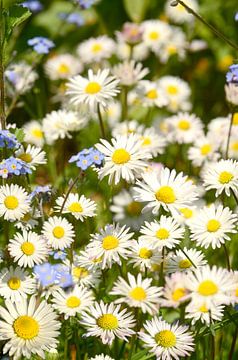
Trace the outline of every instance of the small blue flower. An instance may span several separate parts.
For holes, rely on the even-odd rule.
[[[35,51],[39,54],[48,54],[50,50],[51,49],[56,46],[55,45],[54,42],[44,37],[35,37],[33,38],[28,40],[27,43],[28,45],[33,47],[34,51]]]
[[[56,272],[56,278],[57,282],[60,287],[65,288],[73,285],[73,279],[68,266],[60,264],[56,264],[52,266],[54,267],[54,269]]]
[[[23,175],[27,174],[32,173],[29,164],[28,164],[22,160],[12,156],[7,159],[3,160],[0,164],[0,176],[3,178],[7,178],[13,175],[20,176],[18,175]]]
[[[0,148],[4,148],[5,147],[10,149],[17,148],[21,145],[20,144],[14,134],[11,133],[7,130],[0,130]]]
[[[226,79],[227,83],[231,83],[238,84],[238,64],[234,64],[229,67],[229,70],[226,75]]]
[[[80,27],[84,25],[85,21],[83,17],[78,13],[71,13],[69,14],[65,13],[61,13],[60,12],[59,17],[67,22],[67,23],[76,25],[76,26]]]
[[[80,169],[85,170],[93,164],[97,166],[100,166],[102,163],[104,159],[104,155],[99,151],[96,149],[92,147],[91,148],[83,150],[76,155],[74,155],[69,159],[69,163],[76,162],[77,167],[82,168]]]
[[[95,0],[77,0],[77,1],[82,9],[87,9],[91,7],[93,4],[94,6]]]
[[[35,13],[41,11],[43,8],[43,6],[40,1],[36,0],[27,0],[29,1],[24,1],[26,2],[21,3],[22,7],[28,8],[32,13]]]
[[[52,257],[56,260],[65,260],[66,256],[66,253],[63,251],[58,250],[58,251],[53,252],[50,254],[54,256]]]
[[[235,21],[238,21],[238,11],[235,15]]]
[[[36,186],[34,190],[31,192],[30,197],[31,199],[35,197],[41,198],[44,202],[49,202],[52,192],[52,190],[50,186],[46,185],[47,186]]]
[[[34,272],[43,287],[44,287],[56,284],[57,283],[57,279],[56,277],[57,273],[53,266],[49,263],[45,263],[43,264],[34,266]]]

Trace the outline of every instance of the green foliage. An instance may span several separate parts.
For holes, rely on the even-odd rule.
[[[26,8],[17,5],[13,5],[6,10],[7,9],[4,10],[3,15],[5,19],[5,41],[7,42],[9,39],[11,35],[14,28],[18,26],[31,16],[31,12]]]
[[[123,1],[125,8],[126,11],[130,19],[135,22],[140,22],[145,18],[146,12],[150,6],[150,1],[148,0],[123,0]]]

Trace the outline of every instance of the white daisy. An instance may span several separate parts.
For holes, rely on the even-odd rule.
[[[4,298],[13,302],[21,301],[21,297],[26,298],[28,294],[33,294],[36,290],[36,280],[32,277],[25,271],[19,267],[13,268],[13,265],[8,268],[4,268],[0,273],[0,295],[4,297]]]
[[[56,199],[56,203],[58,205],[55,207],[56,211],[60,211],[62,207],[62,206],[64,202],[62,213],[69,213],[73,215],[77,220],[84,221],[85,218],[95,216],[96,207],[96,203],[93,201],[88,199],[83,195],[80,196],[77,194],[70,193],[65,203],[64,204],[65,197],[63,196]]]
[[[140,100],[142,104],[142,106],[149,107],[158,107],[160,108],[168,105],[168,100],[166,95],[164,91],[158,84],[158,83],[146,80],[142,80],[144,81],[140,81],[137,87],[136,91]]]
[[[89,270],[93,271],[93,272],[101,268],[102,259],[101,257],[97,258],[92,252],[90,248],[91,247],[86,247],[85,250],[80,250],[79,254],[77,257],[77,261],[78,265]]]
[[[45,351],[49,351],[57,347],[58,341],[57,339],[60,334],[59,330],[61,325],[57,320],[57,314],[52,309],[52,307],[43,300],[37,306],[36,297],[32,296],[28,303],[26,299],[22,299],[21,301],[14,304],[8,300],[5,302],[6,308],[0,307],[0,316],[2,320],[0,322],[0,338],[5,341],[8,340],[3,349],[3,354],[8,353],[10,357],[13,356],[13,360],[17,360],[23,356],[28,359],[32,359],[32,354],[35,354],[42,358],[45,358]]]
[[[88,359],[91,360],[116,360],[107,355],[101,354],[100,355],[96,355],[95,357]]]
[[[132,274],[128,273],[128,282],[121,277],[116,281],[110,293],[112,295],[116,295],[120,297],[115,300],[115,303],[124,303],[131,307],[136,307],[141,308],[143,313],[148,313],[152,315],[158,312],[159,304],[160,297],[162,293],[162,287],[151,286],[152,278],[147,278],[143,280],[141,274],[138,274],[137,279]]]
[[[17,262],[19,266],[24,267],[32,267],[36,264],[40,264],[47,260],[49,250],[46,241],[42,236],[32,231],[23,230],[23,233],[15,233],[14,238],[9,241],[8,250],[12,258]]]
[[[191,319],[192,319],[191,325],[192,324],[193,325],[199,320],[209,326],[213,321],[221,321],[223,317],[224,313],[224,306],[220,305],[215,305],[210,303],[209,305],[204,303],[204,304],[192,302],[192,303],[188,304],[185,310],[186,312],[186,318]]]
[[[103,167],[99,169],[99,178],[101,179],[109,174],[109,184],[113,183],[118,184],[121,178],[128,182],[134,182],[136,177],[144,170],[147,164],[146,161],[147,159],[151,158],[151,154],[146,150],[142,149],[141,145],[142,141],[138,139],[137,135],[131,134],[128,136],[120,136],[116,138],[111,139],[112,145],[107,141],[101,138],[101,143],[96,144],[95,146],[99,151],[105,155],[105,162]]]
[[[43,236],[47,239],[47,243],[54,249],[58,249],[62,250],[70,246],[71,244],[74,240],[75,233],[72,224],[68,222],[65,218],[54,216],[48,219],[48,220],[44,222],[42,232]]]
[[[39,223],[38,219],[41,218],[41,214],[39,210],[37,209],[31,208],[19,221],[15,223],[15,227],[21,230],[29,230],[34,228]]]
[[[191,232],[191,240],[196,241],[197,245],[207,248],[210,246],[214,249],[218,247],[218,248],[227,241],[231,240],[229,233],[236,233],[236,226],[238,218],[236,214],[232,213],[228,207],[224,208],[221,204],[217,207],[213,204],[209,205],[211,206],[206,206],[199,211],[196,216],[193,220],[189,225]]]
[[[166,63],[169,59],[172,56],[177,55],[180,61],[184,59],[186,54],[186,50],[188,46],[188,43],[186,39],[185,33],[177,27],[171,26],[171,34],[168,40],[165,44],[163,44],[162,48],[157,51],[155,51],[156,54],[159,58],[162,63]]]
[[[16,64],[12,64],[6,69],[5,74],[6,78],[12,86],[12,89],[14,93],[23,94],[27,92],[27,91],[31,89],[35,81],[38,77],[38,75],[36,71],[34,71],[32,66],[27,64],[27,63],[23,61]]]
[[[136,120],[132,120],[130,121],[125,121],[115,124],[114,128],[113,126],[112,134],[115,138],[121,135],[122,136],[128,136],[131,134],[137,134],[135,135],[143,134],[145,127],[137,121]]]
[[[168,261],[166,267],[166,271],[167,273],[182,272],[187,272],[206,265],[208,261],[204,258],[204,254],[200,251],[192,248],[188,249],[184,246],[183,250],[176,250],[176,252],[168,257]],[[195,264],[196,268],[194,266]]]
[[[217,161],[220,156],[218,152],[217,151],[219,147],[219,143],[217,143],[216,139],[207,136],[205,137],[200,137],[196,139],[195,140],[194,145],[189,148],[188,153],[188,159],[192,161],[193,166],[200,166],[206,161]]]
[[[106,59],[110,58],[115,51],[115,42],[111,39],[105,35],[94,38],[91,38],[86,40],[79,45],[77,49],[77,53],[78,53],[80,59],[85,63],[97,63],[105,59]]]
[[[192,333],[188,331],[188,326],[182,325],[180,326],[178,322],[171,325],[161,318],[154,317],[151,321],[147,320],[144,325],[145,330],[138,333],[141,340],[145,343],[145,347],[149,348],[149,351],[156,355],[156,359],[170,360],[174,359],[177,360],[181,357],[188,355],[194,351],[194,342],[193,338]]]
[[[91,267],[88,265],[89,261],[85,261],[85,257],[75,254],[73,256],[73,263],[71,263],[67,258],[64,262],[64,263],[67,267],[71,269],[71,273],[73,280],[74,284],[77,285],[85,287],[96,287],[100,281],[101,277],[101,271],[99,267],[100,266]],[[95,263],[97,260],[96,258]],[[88,253],[91,254],[91,252]]]
[[[24,161],[29,165],[31,169],[35,170],[37,165],[44,164],[46,163],[46,154],[40,147],[36,147],[31,145],[28,145],[25,151],[23,147],[16,151],[15,156],[20,159]]]
[[[88,79],[78,75],[74,77],[70,78],[67,84],[67,90],[66,94],[70,96],[70,103],[75,105],[84,104],[88,106],[90,110],[96,111],[99,104],[101,108],[106,108],[109,101],[111,101],[114,96],[116,96],[119,91],[117,87],[119,81],[113,76],[109,76],[110,70],[108,69],[99,70],[94,74],[91,68],[88,72]]]
[[[126,86],[130,86],[134,85],[139,81],[145,77],[149,72],[149,68],[143,68],[143,67],[142,63],[137,63],[133,60],[129,61],[126,61],[122,63],[120,63],[113,68],[112,72],[119,80],[120,78],[120,84]]]
[[[33,120],[23,125],[23,128],[25,136],[24,139],[26,143],[29,143],[42,148],[44,144],[44,134],[43,132],[41,123],[35,120]]]
[[[110,128],[112,128],[120,121],[121,117],[121,103],[118,101],[112,100],[114,101],[109,101],[107,104],[107,108],[102,110],[102,115],[106,117],[107,118],[107,122]]]
[[[142,37],[142,42],[152,50],[154,50],[158,51],[161,47],[167,41],[170,36],[171,32],[171,30],[170,26],[166,23],[162,21],[158,20],[147,20],[142,23],[142,31],[143,29]]]
[[[187,288],[186,287],[186,277],[182,274],[177,272],[177,273],[172,274],[170,277],[166,276],[165,279],[165,285],[163,291],[163,297],[160,301],[162,307],[171,307],[175,308],[179,307],[182,303],[188,300],[189,296],[189,292]]]
[[[67,54],[63,54],[55,55],[47,60],[45,64],[45,69],[46,73],[52,81],[53,80],[66,79],[71,76],[75,75],[81,72],[83,68],[83,67],[79,60],[75,57],[70,54],[66,53]]]
[[[176,23],[181,24],[185,23],[186,22],[193,22],[194,20],[194,16],[186,10],[186,8],[182,5],[178,3],[176,6],[171,6],[171,1],[167,0],[166,6],[165,8],[166,14],[169,18],[171,20]],[[184,3],[194,10],[196,13],[198,10],[198,4],[196,0],[184,0]]]
[[[121,310],[119,305],[114,305],[114,303],[106,304],[105,305],[101,300],[100,303],[95,302],[95,304],[89,308],[88,313],[84,312],[81,315],[82,320],[80,321],[82,325],[86,327],[88,331],[83,335],[87,337],[90,336],[100,337],[103,344],[107,344],[111,345],[115,337],[128,341],[127,337],[132,336],[135,332],[131,329],[134,327],[135,323],[134,317],[129,313],[128,314],[127,309]]]
[[[160,264],[160,263],[162,259],[161,252],[157,251],[159,250],[155,248],[147,241],[143,240],[139,237],[138,242],[134,242],[134,244],[131,248],[129,254],[129,259],[128,264],[133,264],[133,267],[139,267],[140,271],[144,272],[146,268],[147,269],[152,269],[153,265]]]
[[[11,184],[10,187],[7,183],[7,185],[0,186],[0,216],[3,216],[5,220],[14,221],[19,220],[29,211],[30,207],[30,203],[29,196],[26,192],[24,188],[15,184]]]

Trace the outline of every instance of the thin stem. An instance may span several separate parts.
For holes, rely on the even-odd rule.
[[[191,259],[185,252],[181,246],[179,244],[178,246],[179,248],[190,262],[196,269],[197,267],[193,261]]]
[[[164,279],[163,275],[164,271],[164,267],[165,253],[165,247],[163,247],[162,252],[162,261],[160,265],[159,278],[159,286],[163,286],[164,284]]]
[[[235,200],[238,206],[238,199],[233,189],[231,189],[231,191]]]
[[[3,0],[1,0],[0,3],[0,115],[1,127],[2,129],[6,129],[6,124],[5,105],[5,93],[4,74],[4,26],[3,7]]]
[[[231,270],[231,267],[230,263],[229,254],[227,248],[225,244],[223,244],[223,246],[224,250],[227,263],[228,272],[229,271]]]
[[[102,117],[99,103],[97,106],[97,110],[99,121],[100,128],[103,139],[104,138],[106,137],[105,134],[105,130]]]
[[[228,159],[229,149],[230,140],[231,136],[232,127],[234,115],[234,113],[233,111],[230,122],[229,127],[227,142],[226,150],[225,155],[225,159]]]
[[[122,121],[127,120],[128,112],[128,87],[126,86],[124,86],[122,92],[122,115],[121,117]]]
[[[79,179],[81,175],[81,172],[80,172],[75,179],[71,184],[68,189],[65,196],[64,200],[60,209],[60,212],[59,212],[61,215],[64,208],[64,206],[68,198],[71,191]]]
[[[232,360],[234,352],[236,345],[236,343],[238,335],[238,327],[236,327],[236,329],[232,342],[231,348],[229,354],[228,360]]]
[[[200,21],[206,26],[218,37],[224,41],[233,48],[237,51],[238,49],[238,45],[235,44],[216,28],[205,20],[205,19],[191,8],[181,0],[176,0],[176,2],[183,6],[185,9]]]

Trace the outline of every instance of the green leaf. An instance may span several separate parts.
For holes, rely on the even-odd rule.
[[[5,40],[7,41],[9,38],[13,30],[16,26],[18,26],[28,18],[31,16],[31,12],[26,8],[24,8],[21,6],[13,5],[13,6],[9,8],[9,10],[4,12],[5,20]]]
[[[15,135],[17,139],[20,143],[23,142],[25,136],[24,131],[23,129],[18,129],[18,127],[15,131]]]
[[[146,12],[150,6],[150,0],[123,0],[124,6],[127,13],[131,20],[135,22],[140,22],[144,19]]]
[[[132,360],[146,360],[151,359],[156,355],[152,354],[148,354],[148,350],[143,350],[139,352],[138,353],[133,355],[132,358]]]

